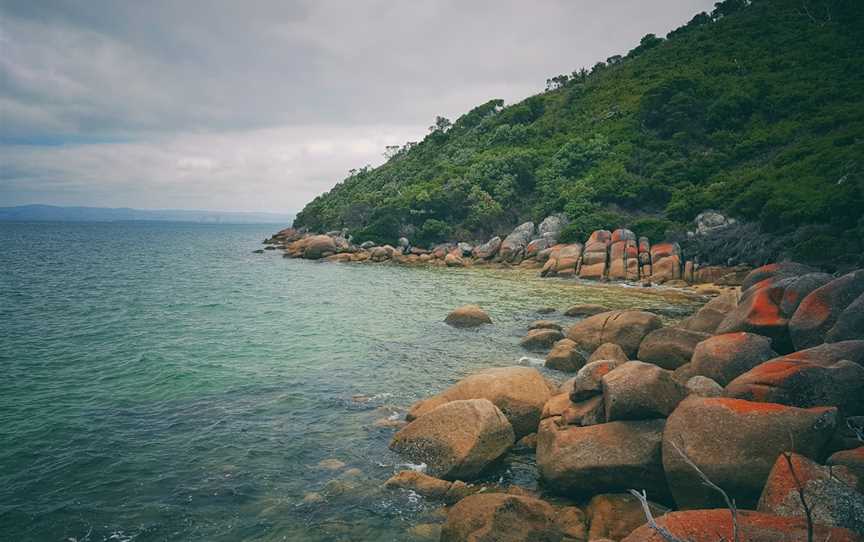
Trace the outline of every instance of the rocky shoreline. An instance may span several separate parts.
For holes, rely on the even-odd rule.
[[[270,247],[284,248],[287,257],[349,262],[379,262],[456,267],[489,266],[541,269],[541,275],[679,286],[719,282],[726,287],[702,289],[713,297],[694,314],[670,325],[651,312],[582,305],[567,308],[561,314],[582,319],[566,328],[556,321],[557,310],[544,310],[544,319],[529,325],[521,344],[526,351],[545,355],[545,369],[573,376],[558,385],[534,367],[512,366],[483,370],[410,407],[403,422],[393,423],[390,448],[420,469],[397,472],[384,487],[440,502],[447,507],[445,523],[432,533],[444,542],[481,541],[760,541],[864,541],[864,269],[836,276],[790,261],[750,269],[702,267],[692,260],[684,261],[674,243],[653,244],[624,229],[594,232],[584,244],[562,244],[530,238],[539,232],[532,224],[476,247],[446,244],[427,251],[406,246],[353,246],[343,231],[319,235],[287,229],[267,241]],[[479,484],[475,481],[514,449],[535,455],[540,490]],[[452,327],[468,329],[496,324],[480,306],[458,307],[443,320]]]
[[[287,257],[345,263],[349,262],[390,263],[405,265],[424,265],[459,268],[481,266],[508,268],[537,269],[542,277],[576,277],[590,280],[635,282],[645,285],[660,284],[683,286],[690,284],[709,283],[724,286],[738,286],[752,268],[745,265],[717,266],[700,264],[698,254],[687,260],[678,243],[662,242],[652,244],[651,240],[624,228],[594,231],[583,243],[559,243],[559,238],[567,222],[563,216],[553,215],[545,219],[537,226],[532,222],[523,223],[503,238],[496,236],[483,243],[449,242],[426,248],[413,246],[408,238],[400,238],[397,245],[377,245],[370,241],[356,245],[346,230],[317,234],[292,228],[283,229],[264,241],[268,249],[282,249]],[[708,235],[729,225],[727,219],[716,213],[704,213],[697,218],[693,235]]]

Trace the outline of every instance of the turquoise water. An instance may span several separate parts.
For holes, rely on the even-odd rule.
[[[284,259],[279,252],[251,253],[276,227],[141,223],[119,224],[0,224],[0,519],[0,540],[77,541],[226,540],[411,540],[414,524],[441,522],[438,505],[409,494],[382,491],[379,485],[399,467],[400,459],[386,448],[393,431],[380,421],[403,413],[405,407],[477,369],[515,364],[525,354],[517,344],[539,307],[598,301],[612,307],[655,307],[670,315],[689,313],[698,303],[675,294],[661,295],[643,289],[538,279],[533,273],[405,268],[387,265],[333,264]],[[453,330],[441,322],[451,308],[471,301],[487,308],[496,324],[477,331]],[[535,486],[532,456],[512,453],[486,479]]]

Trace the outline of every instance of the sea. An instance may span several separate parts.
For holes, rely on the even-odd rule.
[[[433,540],[445,517],[442,505],[407,491],[384,490],[382,483],[400,469],[419,468],[387,449],[396,425],[413,402],[438,392],[467,375],[486,368],[535,364],[548,378],[560,382],[569,376],[542,368],[542,355],[527,353],[518,344],[532,321],[543,318],[569,325],[576,321],[560,312],[576,303],[600,303],[612,308],[645,308],[670,321],[691,313],[703,301],[677,290],[539,278],[536,271],[404,267],[388,264],[340,264],[283,258],[280,251],[253,252],[281,225],[236,225],[142,222],[116,223],[4,223],[0,223],[0,541],[326,541]],[[540,491],[533,454],[514,450],[487,471],[480,481]],[[453,329],[442,322],[451,309],[471,302],[487,309],[494,323],[475,330]],[[547,316],[537,312],[546,306],[559,310]]]

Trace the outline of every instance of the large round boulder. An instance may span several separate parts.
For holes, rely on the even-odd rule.
[[[488,399],[468,399],[448,402],[416,419],[398,431],[390,442],[390,448],[412,461],[426,463],[430,475],[448,480],[473,478],[512,447],[515,442],[513,427],[501,411]]]
[[[582,353],[579,351],[575,342],[567,338],[559,340],[555,343],[545,360],[545,366],[550,369],[571,373],[575,373],[585,365],[586,361]]]
[[[795,277],[819,271],[807,265],[795,262],[786,261],[776,263],[768,264],[752,270],[746,275],[741,284],[741,291],[749,290],[754,285],[767,279],[778,280],[790,277]]]
[[[449,510],[446,521],[441,532],[440,542],[578,542],[587,540],[584,512],[575,507],[557,507],[539,499],[527,496],[498,493],[481,493],[464,498]]]
[[[465,305],[453,310],[445,319],[445,323],[455,327],[463,328],[480,326],[484,324],[491,324],[492,321],[488,314],[476,305]]]
[[[654,330],[644,338],[639,347],[637,358],[641,361],[652,363],[664,369],[674,370],[680,366],[690,362],[696,345],[709,338],[711,334],[672,327],[667,327]]]
[[[837,321],[826,336],[826,342],[836,342],[857,339],[864,339],[864,293],[854,301],[838,316]]]
[[[827,526],[840,527],[864,534],[864,495],[854,490],[858,483],[857,476],[844,467],[826,467],[798,454],[780,454],[774,464],[760,498],[757,511],[780,516],[806,519],[807,513],[802,504],[799,491],[803,491],[814,523]]]
[[[800,304],[811,292],[832,281],[835,278],[830,274],[818,272],[782,279],[778,283],[784,288],[784,293],[780,305],[781,314],[788,318],[792,317]]]
[[[672,512],[657,518],[657,525],[664,529],[677,539],[692,542],[713,542],[734,540],[734,527],[732,515],[728,509],[709,509]],[[739,510],[737,514],[738,530],[747,537],[741,538],[741,542],[808,542],[808,527],[807,522],[798,518],[787,518],[746,510]],[[833,542],[860,542],[860,537],[846,529],[816,525],[813,531],[815,536],[814,540],[829,540]],[[646,523],[633,532],[621,542],[669,542],[666,538]]]
[[[415,403],[409,410],[406,419],[411,422],[442,405],[452,401],[470,399],[487,399],[503,412],[512,425],[517,439],[536,431],[544,405],[552,396],[546,381],[537,369],[526,367],[505,367],[485,370],[467,377],[437,395]]]
[[[818,345],[825,341],[827,335],[845,309],[864,293],[864,270],[859,270],[838,278],[811,292],[800,304],[789,322],[789,330],[793,343],[798,350]]]
[[[573,402],[580,402],[602,393],[602,378],[617,367],[627,362],[625,361],[611,360],[601,360],[588,363],[578,371],[573,380],[572,387],[570,391],[570,397]]]
[[[303,257],[307,259],[319,259],[330,255],[336,253],[337,249],[336,243],[332,237],[325,235],[316,235],[307,238],[304,240],[305,244],[303,251]]]
[[[839,451],[832,454],[826,462],[826,465],[833,466],[841,466],[850,470],[859,480],[859,491],[864,487],[864,445],[853,449]]]
[[[793,350],[788,328],[789,318],[782,313],[780,306],[782,302],[785,288],[782,283],[775,282],[771,279],[767,279],[754,285],[743,294],[737,306],[724,319],[716,329],[716,334],[724,334],[736,332],[747,332],[765,336],[771,338],[773,350],[782,353],[787,353]]]
[[[676,381],[671,371],[665,370],[655,365],[638,361],[629,361],[614,369],[602,377],[602,384],[606,421],[639,420],[657,418],[666,418],[687,394],[686,388]]]
[[[526,222],[514,229],[502,242],[499,249],[499,256],[502,261],[510,263],[519,263],[524,257],[527,246],[534,234],[534,222]]]
[[[604,343],[594,350],[587,361],[589,363],[596,361],[609,360],[623,362],[629,361],[629,358],[622,348],[618,345],[613,343]]]
[[[651,495],[664,496],[668,494],[661,461],[661,444],[665,420],[660,419],[639,421],[620,421],[582,427],[570,425],[560,428],[555,422],[553,417],[541,422],[536,453],[537,463],[541,477],[550,489],[560,493],[589,495],[604,492],[625,491],[631,488],[647,490]]]
[[[770,471],[778,455],[786,451],[793,451],[809,457],[819,457],[832,435],[837,422],[837,409],[825,407],[804,409],[769,403],[760,403],[728,398],[705,398],[692,395],[679,404],[667,420],[663,440],[663,464],[670,489],[679,508],[705,508],[726,506],[722,499],[716,492],[705,485],[692,467],[679,452],[683,452],[714,483],[721,487],[745,509],[755,505]]]
[[[560,331],[556,329],[543,328],[531,329],[526,336],[520,341],[520,345],[527,350],[534,352],[542,352],[547,351],[558,341],[564,338],[564,334]]]
[[[587,351],[592,351],[601,345],[608,342],[618,344],[629,357],[635,357],[643,338],[652,331],[662,327],[662,320],[656,315],[648,312],[631,310],[617,310],[592,316],[574,324],[568,331],[568,338],[575,341],[581,348]]]
[[[690,363],[693,374],[709,377],[724,386],[737,377],[767,360],[777,357],[777,353],[771,348],[771,340],[764,336],[743,332],[736,332],[713,336],[701,342],[696,346]]]
[[[496,236],[485,243],[474,248],[473,253],[474,257],[479,259],[486,260],[494,258],[497,254],[502,242],[501,237]]]
[[[681,328],[693,331],[709,333],[715,333],[720,324],[731,311],[735,309],[738,303],[739,295],[735,290],[727,290],[711,300],[703,306],[694,314],[684,320],[680,324]]]

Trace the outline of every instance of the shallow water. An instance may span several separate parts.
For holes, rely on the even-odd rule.
[[[0,531],[0,540],[99,541],[148,540],[411,540],[411,526],[442,521],[438,505],[406,492],[385,492],[378,488],[402,460],[386,448],[393,430],[375,423],[401,414],[413,401],[436,392],[474,370],[515,364],[526,353],[517,345],[540,306],[563,308],[576,303],[601,303],[613,308],[658,308],[669,318],[690,313],[700,302],[676,292],[537,278],[533,272],[398,267],[389,265],[335,264],[283,259],[279,252],[251,253],[275,227],[142,223],[116,224],[0,224]],[[487,474],[487,480],[536,486],[532,456],[513,453]],[[496,324],[472,331],[452,329],[441,322],[450,308],[475,302],[487,309]],[[541,317],[575,322],[558,314]],[[559,381],[566,375],[546,372]]]

